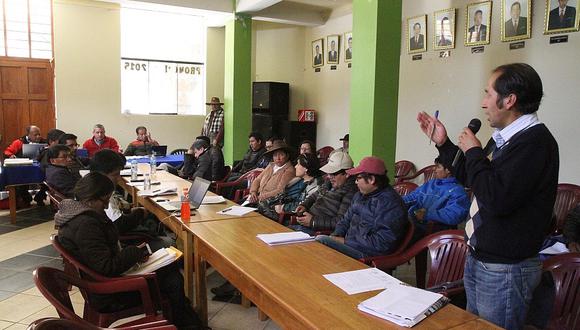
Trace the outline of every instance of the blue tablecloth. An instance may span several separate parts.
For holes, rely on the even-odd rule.
[[[156,161],[157,165],[161,164],[166,163],[174,167],[177,167],[183,163],[184,159],[184,155],[169,155],[161,157],[156,157]],[[144,157],[132,158],[131,156],[131,158],[127,160],[128,164],[134,159],[139,163],[149,163],[149,157],[147,156],[142,156]]]
[[[39,183],[43,182],[45,177],[43,172],[41,170],[39,164],[35,163],[34,165],[26,166],[10,166],[1,168],[0,177],[0,190],[4,190],[6,185],[25,184],[30,184]]]

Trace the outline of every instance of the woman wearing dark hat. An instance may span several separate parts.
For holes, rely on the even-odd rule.
[[[258,211],[271,219],[278,220],[280,214],[294,212],[297,206],[308,197],[317,191],[324,181],[320,170],[319,161],[315,155],[309,153],[300,155],[299,156],[295,167],[296,177],[289,182],[283,193],[261,202]]]
[[[252,183],[250,189],[250,194],[248,198],[248,202],[255,203],[259,202],[275,196],[283,192],[286,186],[295,176],[295,170],[290,161],[290,157],[292,150],[282,140],[276,140],[270,150],[264,154],[264,156],[271,155],[273,160],[266,168]]]

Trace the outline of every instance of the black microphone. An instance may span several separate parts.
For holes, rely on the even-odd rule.
[[[480,130],[481,126],[481,122],[479,119],[475,118],[469,122],[468,127],[472,132],[474,135]],[[456,154],[454,159],[452,163],[452,167],[456,167],[457,164],[460,158],[463,154],[462,150],[460,149],[459,149]]]

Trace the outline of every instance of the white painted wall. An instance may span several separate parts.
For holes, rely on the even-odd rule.
[[[450,58],[442,59],[438,57],[438,53],[432,50],[432,38],[428,43],[428,50],[421,61],[412,61],[406,51],[401,55],[397,151],[396,159],[407,159],[413,161],[419,168],[431,164],[436,155],[436,149],[428,144],[426,137],[419,133],[415,118],[418,111],[426,111],[432,113],[436,110],[440,110],[440,119],[446,124],[450,136],[455,142],[458,132],[474,117],[480,118],[483,124],[478,136],[486,143],[491,134],[491,128],[487,125],[483,111],[480,107],[483,91],[491,70],[499,65],[515,62],[524,62],[533,66],[538,72],[543,80],[545,96],[538,112],[539,117],[549,128],[559,143],[560,151],[560,182],[580,183],[580,145],[577,132],[577,124],[580,120],[580,68],[578,58],[580,47],[580,33],[570,33],[568,44],[549,45],[549,36],[543,35],[544,9],[544,1],[534,1],[532,23],[532,39],[527,40],[525,49],[509,51],[509,43],[500,42],[500,1],[494,1],[491,29],[491,44],[485,47],[485,52],[481,54],[471,54],[471,48],[463,47],[463,34],[465,30],[465,1],[453,0],[445,6],[459,8],[457,16],[457,38],[456,49],[452,50]],[[428,14],[429,37],[433,29],[432,13],[445,7],[441,2],[423,1],[403,1],[403,18],[424,14]],[[401,49],[406,50],[406,43]]]
[[[54,37],[57,128],[76,134],[81,142],[90,137],[93,124],[100,123],[105,126],[108,135],[116,138],[123,148],[135,138],[134,128],[143,124],[159,142],[169,146],[169,150],[190,146],[194,137],[198,135],[203,124],[203,116],[142,116],[121,114],[120,65],[120,14],[119,5],[85,0],[55,0],[54,5]],[[224,46],[223,31],[220,36],[219,29],[208,29],[207,96],[215,95],[223,98],[223,62]]]
[[[307,29],[304,41],[304,58],[305,68],[304,73],[305,107],[317,110],[317,148],[329,145],[336,148],[343,145],[340,140],[349,130],[350,86],[350,69],[344,61],[344,33],[352,31],[352,13],[336,17],[331,17],[324,26],[316,27]],[[339,62],[335,70],[330,70],[331,66],[327,64],[322,67],[320,72],[316,72],[312,66],[311,41],[324,37],[325,63],[326,63],[328,50],[326,43],[326,37],[332,34],[341,34]]]
[[[289,119],[296,120],[297,116],[297,110],[304,108],[304,100],[306,92],[304,82],[304,50],[303,46],[305,35],[305,28],[303,27],[282,24],[259,21],[253,21],[252,32],[252,69],[252,81],[270,81],[285,82],[290,84]]]

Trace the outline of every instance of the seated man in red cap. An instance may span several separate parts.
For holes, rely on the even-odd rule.
[[[389,184],[384,163],[379,157],[366,157],[361,160],[359,166],[346,171],[349,176],[355,176],[359,191],[355,195],[349,208],[338,222],[333,233],[329,236],[325,235],[316,236],[316,240],[344,254],[357,259],[372,256],[391,254],[398,247],[406,232],[408,224],[404,203],[401,198]]]
[[[210,102],[205,104],[211,106],[211,111],[208,115],[207,113],[201,133],[202,136],[206,136],[210,138],[210,144],[213,146],[223,146],[224,126],[224,109],[220,106],[224,105],[220,101],[219,97],[212,97]]]

